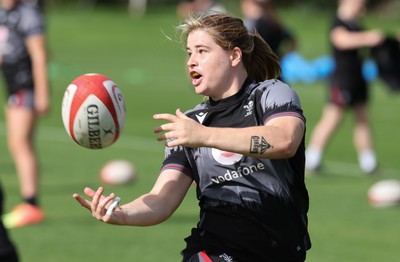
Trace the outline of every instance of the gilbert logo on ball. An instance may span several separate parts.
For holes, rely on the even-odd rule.
[[[124,126],[126,115],[125,103],[122,93],[116,84],[110,79],[102,74],[85,74],[78,77],[68,86],[64,94],[62,105],[62,118],[65,129],[74,142],[86,148],[93,149],[101,149],[109,146],[116,142]]]

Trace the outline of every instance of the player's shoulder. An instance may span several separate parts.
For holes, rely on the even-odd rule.
[[[37,6],[31,5],[33,4],[24,3],[20,3],[17,8],[17,10],[21,15],[21,17],[25,20],[29,21],[35,19],[42,19],[42,14]]]
[[[43,15],[38,7],[31,4],[26,3],[22,3],[18,5],[18,11],[20,15],[21,19],[19,23],[20,30],[26,34],[29,35],[40,33],[43,33],[44,29],[44,19]]]
[[[20,12],[35,12],[36,10],[36,9],[33,5],[22,2],[18,4],[18,5],[15,9]]]
[[[266,92],[294,92],[294,90],[287,84],[277,79],[269,79],[262,82],[254,83],[253,83],[251,88],[252,92],[261,91]]]
[[[198,104],[194,107],[193,108],[186,111],[185,112],[186,115],[189,116],[189,117],[194,115],[198,113],[198,112],[202,112],[208,108],[206,102],[201,102],[203,103]]]
[[[277,79],[270,79],[272,80],[267,80],[259,83],[255,85],[253,92],[261,92],[260,98],[262,103],[269,104],[283,104],[292,103],[296,104],[300,107],[300,102],[299,97],[295,90],[291,86]]]

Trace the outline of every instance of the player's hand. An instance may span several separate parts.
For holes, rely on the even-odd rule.
[[[36,95],[35,97],[34,104],[34,108],[37,115],[42,116],[46,115],[48,112],[50,108],[50,106],[49,97],[45,95],[39,96],[41,95]]]
[[[114,192],[107,196],[103,195],[104,189],[100,187],[95,191],[87,186],[84,190],[84,192],[91,200],[87,200],[78,194],[73,194],[73,196],[80,204],[91,212],[93,217],[94,217],[98,220],[111,224],[123,224],[124,218],[124,214],[121,208],[117,206],[115,210],[111,211],[107,212],[111,205],[115,196]]]
[[[369,46],[376,46],[384,42],[385,38],[386,38],[384,33],[380,30],[371,30],[366,33],[367,39],[368,44],[369,42]]]
[[[200,124],[194,120],[188,117],[178,109],[176,111],[176,115],[170,114],[157,114],[153,116],[154,119],[159,120],[165,120],[169,122],[159,126],[154,129],[154,133],[158,133],[165,132],[161,135],[156,139],[159,141],[166,141],[166,146],[170,147],[179,146],[195,147],[199,147],[203,146],[206,138],[205,131],[206,127]]]

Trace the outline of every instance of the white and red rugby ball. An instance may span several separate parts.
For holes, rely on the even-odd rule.
[[[371,205],[375,207],[385,207],[389,206],[400,205],[400,181],[396,179],[388,179],[382,180],[377,182],[370,187],[368,191],[368,200]]]
[[[101,149],[109,146],[117,141],[124,126],[126,115],[126,110],[123,96],[117,85],[109,78],[101,74],[85,74],[78,77],[70,83],[64,94],[62,105],[62,118],[65,129],[74,142],[86,148],[93,149]]]
[[[136,178],[136,169],[134,165],[129,161],[120,159],[122,160],[112,160],[104,164],[101,168],[99,174],[100,181],[106,184],[111,185],[120,185],[127,184],[134,181]]]

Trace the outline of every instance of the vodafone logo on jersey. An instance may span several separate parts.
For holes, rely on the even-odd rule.
[[[244,177],[251,176],[255,173],[264,172],[265,166],[262,162],[254,162],[254,165],[245,165],[235,166],[235,169],[232,169],[232,167],[227,168],[223,173],[211,177],[212,183],[217,184],[221,184],[226,182],[244,178]],[[213,148],[211,150],[213,158],[219,163],[223,165],[233,165],[238,162],[243,158],[243,155],[235,153],[223,151]]]
[[[232,165],[238,162],[242,159],[243,155],[235,153],[223,151],[218,149],[213,148],[211,149],[213,158],[219,163],[225,165]]]

